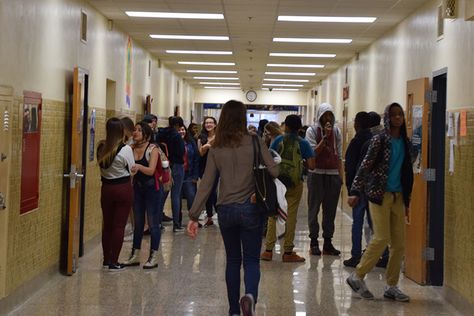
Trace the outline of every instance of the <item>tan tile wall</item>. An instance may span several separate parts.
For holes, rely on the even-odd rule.
[[[472,191],[472,179],[474,179],[474,111],[468,112],[468,136],[460,138],[459,142],[460,146],[455,147],[455,164],[454,175],[450,175],[447,168],[449,164],[449,139],[446,142],[445,200],[445,284],[455,290],[463,296],[472,304],[474,304],[474,201],[474,195]]]
[[[11,212],[9,216],[9,225],[7,269],[7,281],[6,288],[8,293],[59,261],[61,228],[62,204],[64,157],[66,119],[66,107],[64,103],[47,100],[43,100],[42,111],[42,120],[40,154],[40,189],[39,208],[29,213],[19,216],[21,166],[22,158],[21,154],[22,136],[20,117],[23,102],[21,97],[16,97],[14,103],[11,122],[12,130],[12,156],[18,158],[12,160],[10,197],[11,201]]]
[[[94,147],[94,160],[90,162],[87,158],[86,181],[86,191],[84,217],[84,243],[94,238],[101,232],[102,226],[102,214],[100,204],[100,195],[101,189],[100,174],[100,170],[97,164],[96,155],[96,149],[99,141],[105,138],[105,131],[106,113],[105,109],[89,107],[89,119],[91,116],[92,109],[96,110],[95,142]],[[91,139],[90,134],[90,127],[89,125],[88,132],[87,156],[89,156],[89,147]]]

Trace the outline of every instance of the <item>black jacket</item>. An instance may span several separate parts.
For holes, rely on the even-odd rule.
[[[371,139],[372,135],[369,129],[365,129],[358,132],[351,141],[346,151],[345,160],[345,181],[348,192],[349,192],[351,187],[361,160],[362,152],[362,147],[367,141]]]
[[[157,138],[158,138],[158,142],[166,144],[168,149],[168,158],[171,164],[184,164],[183,155],[184,157],[185,150],[184,146],[184,142],[180,135],[175,128],[171,127],[165,128],[159,128]]]

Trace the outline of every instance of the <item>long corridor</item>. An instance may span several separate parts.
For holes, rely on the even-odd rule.
[[[170,225],[164,231],[160,248],[161,255],[158,269],[147,271],[139,267],[132,267],[120,272],[102,271],[102,251],[99,243],[81,259],[79,271],[71,277],[57,276],[15,311],[11,315],[179,315],[227,315],[228,309],[224,276],[225,268],[225,252],[217,224],[203,229],[194,242],[184,233],[173,233]],[[261,277],[259,300],[256,309],[257,315],[328,315],[461,315],[442,298],[440,288],[418,285],[402,276],[400,286],[412,298],[410,303],[389,302],[383,298],[384,269],[376,268],[367,276],[367,284],[377,298],[373,301],[366,301],[354,296],[344,280],[353,269],[344,267],[342,261],[350,256],[351,241],[350,237],[351,217],[339,209],[336,220],[335,244],[342,252],[342,257],[310,256],[306,212],[306,195],[300,205],[294,251],[305,256],[306,263],[282,263],[280,248],[277,244],[272,262],[261,262],[262,279]],[[124,242],[120,259],[126,259],[132,242]],[[149,240],[147,236],[141,249],[148,249]],[[148,254],[145,250],[142,254],[142,262],[146,261]]]

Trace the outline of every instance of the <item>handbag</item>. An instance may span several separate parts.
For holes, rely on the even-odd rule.
[[[269,173],[264,163],[261,152],[261,147],[258,138],[254,135],[252,138],[254,153],[253,167],[255,183],[255,190],[257,206],[261,213],[268,217],[272,216],[276,216],[278,213],[278,208],[277,191],[274,179]]]

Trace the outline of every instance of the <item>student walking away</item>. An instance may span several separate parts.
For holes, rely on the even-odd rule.
[[[202,126],[201,134],[198,140],[198,146],[200,157],[201,155],[199,170],[199,175],[201,179],[203,175],[206,167],[208,153],[209,149],[213,147],[215,137],[217,122],[214,117],[205,117]],[[206,203],[206,207],[207,219],[205,225],[206,227],[212,225],[213,225],[213,212],[216,208],[217,196],[217,188],[219,177],[216,177],[215,181],[213,184],[211,193]]]
[[[374,235],[355,270],[346,280],[352,290],[364,299],[374,299],[373,295],[368,289],[364,281],[366,274],[372,270],[387,245],[389,245],[390,255],[386,272],[387,285],[384,291],[384,297],[398,301],[409,302],[409,296],[403,293],[397,286],[403,257],[405,249],[405,216],[408,216],[410,199],[413,182],[413,174],[410,151],[410,143],[407,136],[403,110],[399,103],[393,103],[386,107],[384,118],[385,132],[372,138],[368,151],[354,179],[348,199],[348,204],[353,208],[358,202],[361,192],[365,192],[370,204],[374,231]]]
[[[173,184],[171,188],[171,202],[173,221],[173,231],[176,232],[183,231],[182,224],[180,220],[181,191],[184,178],[184,162],[183,158],[185,151],[184,141],[178,131],[184,124],[183,119],[178,116],[173,116],[169,118],[169,126],[166,128],[160,128],[158,131],[158,141],[161,143],[165,143],[168,149],[168,158],[171,165],[171,173],[173,180]],[[165,201],[167,197],[168,193],[165,193],[164,197],[162,200],[162,207],[164,208]]]
[[[133,195],[131,181],[131,176],[134,172],[135,165],[132,148],[124,143],[125,137],[122,122],[117,118],[110,118],[106,124],[106,136],[105,140],[100,141],[97,148],[97,160],[100,167],[102,185],[101,190],[101,205],[103,217],[102,242],[103,252],[103,267],[111,271],[117,271],[121,270],[125,267],[117,261],[122,247],[125,227],[132,205],[132,201]]]
[[[347,188],[347,192],[349,192],[356,173],[358,168],[361,154],[361,150],[363,146],[372,136],[369,127],[369,114],[363,111],[356,114],[354,122],[354,127],[356,134],[349,144],[346,151],[345,158],[345,181]],[[363,192],[362,191],[358,203],[352,209],[352,219],[353,217],[351,236],[352,234],[352,241],[351,258],[344,260],[343,265],[350,267],[354,267],[359,263],[362,253],[362,230],[364,222],[364,218],[367,213],[368,216],[368,202]]]
[[[184,162],[184,179],[182,188],[182,192],[187,202],[187,206],[188,210],[190,210],[194,200],[196,194],[197,188],[198,176],[199,162],[199,158],[200,158],[197,146],[194,140],[185,126],[181,126],[179,132],[184,141],[185,145],[185,153],[183,158]],[[182,201],[181,199],[180,216],[182,213]]]
[[[297,135],[298,131],[302,126],[300,117],[296,115],[288,115],[285,120],[285,134],[277,137],[271,144],[270,149],[276,150],[281,157],[281,161],[279,167],[280,171],[278,179],[284,184],[287,189],[285,196],[288,204],[288,211],[286,223],[286,229],[282,260],[284,262],[304,262],[305,258],[300,256],[293,251],[298,208],[303,192],[303,165],[305,160],[310,168],[314,169],[314,153],[308,141],[302,138]],[[261,255],[261,260],[271,261],[274,247],[277,239],[276,230],[276,217],[268,217],[265,251]]]
[[[189,213],[190,220],[187,227],[188,233],[194,239],[198,233],[198,218],[205,203],[212,190],[216,177],[220,174],[217,207],[219,226],[226,252],[226,273],[225,277],[229,304],[229,315],[240,315],[239,301],[240,293],[240,270],[243,261],[245,291],[246,295],[241,298],[240,303],[244,315],[254,315],[254,305],[258,298],[258,288],[260,277],[260,264],[259,259],[262,240],[262,226],[265,215],[257,208],[255,194],[255,180],[253,170],[254,147],[252,137],[248,132],[246,126],[246,107],[242,102],[232,100],[227,102],[223,107],[217,128],[215,142],[209,151],[207,165],[194,202]],[[264,163],[272,176],[278,176],[278,167],[264,144],[263,140],[259,139]]]
[[[311,240],[310,249],[310,254],[315,255],[321,255],[318,241],[319,231],[318,214],[322,205],[322,225],[324,242],[323,247],[323,254],[327,255],[340,256],[340,251],[334,248],[332,241],[335,228],[334,224],[340,192],[342,184],[342,139],[340,131],[335,124],[335,118],[331,104],[323,103],[318,107],[316,124],[307,129],[306,138],[315,152],[315,168],[308,171],[308,178],[307,182],[308,190],[308,224],[310,233],[309,236]]]
[[[133,211],[135,223],[132,250],[128,260],[123,264],[127,266],[136,266],[140,264],[140,253],[146,215],[151,238],[149,256],[146,262],[143,266],[144,270],[158,267],[158,250],[161,238],[160,219],[162,210],[160,208],[163,191],[162,187],[156,178],[155,174],[157,163],[161,163],[159,156],[159,151],[156,145],[150,143],[152,130],[147,123],[142,121],[136,124],[134,134],[133,132],[134,142],[133,151],[134,155],[136,174],[133,180],[134,196],[133,207]]]

